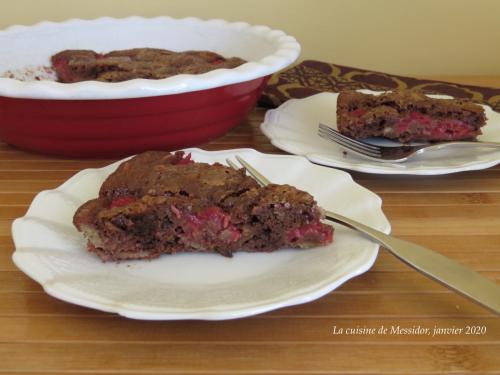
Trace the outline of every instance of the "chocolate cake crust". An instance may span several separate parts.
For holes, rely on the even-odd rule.
[[[160,79],[179,74],[201,74],[216,69],[223,68],[232,69],[247,61],[237,57],[226,58],[216,53],[208,51],[196,51],[174,52],[169,50],[152,48],[136,48],[132,49],[115,51],[103,54],[88,50],[67,50],[59,52],[51,57],[52,65],[60,82],[69,83],[91,80],[110,82],[118,82],[137,78],[152,79]]]
[[[212,165],[192,162],[190,156],[183,153],[148,152],[139,155],[123,163],[106,180],[101,187],[99,197],[83,204],[74,215],[74,226],[87,237],[89,251],[94,252],[104,261],[115,261],[129,259],[152,259],[164,253],[189,252],[216,252],[229,257],[236,251],[272,251],[283,247],[306,248],[328,244],[332,241],[333,228],[320,222],[324,215],[311,195],[288,185],[271,185],[261,187],[241,169],[235,170],[217,163]]]
[[[486,124],[486,116],[482,107],[465,99],[433,99],[418,91],[402,90],[376,95],[365,94],[354,91],[346,91],[339,93],[337,101],[337,127],[342,134],[358,139],[370,137],[384,137],[405,143],[413,141],[445,141],[473,139],[482,132],[480,128]]]

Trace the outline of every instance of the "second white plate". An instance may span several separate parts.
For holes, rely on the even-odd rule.
[[[286,102],[276,109],[267,111],[261,130],[271,141],[273,145],[288,152],[306,157],[312,162],[328,166],[337,167],[356,171],[383,174],[435,175],[488,168],[500,163],[500,151],[489,148],[483,148],[474,150],[434,151],[417,156],[404,163],[385,163],[368,160],[348,152],[344,152],[344,148],[317,136],[318,126],[320,122],[336,128],[336,113],[337,93],[321,93],[302,99],[292,99]],[[500,142],[500,113],[493,111],[490,107],[484,106],[488,122],[482,129],[483,134],[477,138],[484,141]],[[363,92],[374,93],[367,90]]]

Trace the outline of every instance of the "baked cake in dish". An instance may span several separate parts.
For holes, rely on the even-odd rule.
[[[324,214],[310,194],[287,185],[269,185],[261,188],[253,178],[246,176],[244,169],[236,170],[217,163],[212,165],[192,161],[189,154],[178,152],[173,154],[157,151],[151,151],[139,155],[121,164],[116,171],[107,178],[101,187],[98,198],[88,201],[78,208],[74,216],[74,226],[87,237],[89,251],[96,253],[103,261],[115,261],[131,259],[152,259],[164,253],[172,254],[178,252],[216,252],[229,257],[234,251],[267,252],[282,248],[307,248],[329,244],[333,238],[333,228],[320,222]]]
[[[337,127],[341,133],[352,138],[359,139],[370,137],[384,137],[406,143],[413,141],[446,141],[471,140],[481,133],[480,128],[487,122],[483,107],[465,99],[433,99],[417,91],[404,90],[375,95],[365,94],[354,91],[345,91],[339,93],[337,101]]]
[[[90,50],[66,50],[56,54],[51,57],[52,66],[56,73],[59,82],[69,83],[92,80],[110,82],[118,82],[137,78],[154,79],[161,79],[180,74],[201,74],[215,69],[226,68],[234,68],[247,62],[239,57],[226,58],[216,53],[208,51],[195,51],[175,52],[163,49],[147,48],[137,48],[135,49],[113,51],[105,54],[101,54]]]

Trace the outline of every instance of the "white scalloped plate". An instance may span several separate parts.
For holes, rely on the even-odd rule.
[[[14,221],[12,230],[16,249],[13,255],[14,262],[23,272],[41,284],[48,294],[65,301],[138,319],[201,319],[218,320],[248,316],[283,307],[311,301],[328,293],[349,279],[368,270],[376,259],[379,246],[351,230],[337,225],[333,245],[307,250],[282,250],[271,253],[236,253],[232,259],[215,254],[187,254],[165,255],[153,261],[132,261],[117,263],[103,263],[93,254],[88,253],[82,235],[72,226],[72,217],[76,209],[84,202],[96,196],[103,181],[118,166],[118,162],[103,168],[82,170],[56,189],[41,192],[35,198],[25,216]],[[197,149],[187,149],[196,161],[225,163],[225,158],[241,155],[275,182],[292,184],[313,194],[322,207],[333,210],[388,233],[391,228],[381,209],[381,199],[375,194],[356,184],[348,173],[313,165],[304,158],[295,156],[268,155],[249,149],[210,152]]]
[[[385,174],[438,175],[473,170],[484,169],[500,163],[500,151],[495,151],[490,148],[461,150],[442,150],[429,152],[415,157],[404,163],[385,163],[368,160],[348,152],[344,152],[343,148],[318,136],[318,123],[322,122],[336,128],[336,113],[337,93],[321,93],[302,99],[293,99],[289,100],[276,109],[267,111],[261,130],[271,141],[273,145],[290,153],[307,157],[313,163],[363,172]],[[482,128],[483,134],[477,138],[484,141],[500,142],[500,113],[493,111],[490,107],[484,106],[486,115],[488,119],[487,124]],[[370,90],[360,90],[367,93],[378,93]],[[443,98],[447,96],[431,95],[436,98]],[[380,140],[377,144],[384,144]]]
[[[249,62],[233,69],[219,69],[199,75],[182,74],[158,80],[137,79],[114,83],[91,81],[67,84],[47,80],[26,82],[9,78],[0,78],[0,96],[43,99],[121,99],[176,94],[228,85],[251,80],[269,75],[287,66],[296,60],[300,52],[300,46],[294,38],[279,30],[273,30],[266,26],[253,26],[243,22],[229,22],[220,19],[202,20],[194,17],[179,19],[164,16],[153,18],[131,17],[120,19],[105,17],[93,20],[74,19],[59,23],[43,22],[30,26],[16,25],[0,32],[0,73],[24,68],[28,65],[33,66],[50,66],[50,56],[64,49],[89,49],[107,53],[112,50],[147,47],[170,49],[175,51],[196,50],[210,50],[226,56],[235,56],[243,58]]]

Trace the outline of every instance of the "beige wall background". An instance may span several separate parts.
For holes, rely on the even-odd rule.
[[[0,29],[16,24],[31,24],[44,20],[59,21],[71,18],[94,18],[102,16],[123,17],[133,15],[149,16],[166,15],[177,17],[196,16],[202,18],[222,18],[233,21],[244,21],[254,24],[263,24],[283,30],[297,38],[303,49],[300,59],[315,59],[399,74],[422,75],[500,75],[500,0],[205,0],[0,0],[2,7],[0,15]]]

